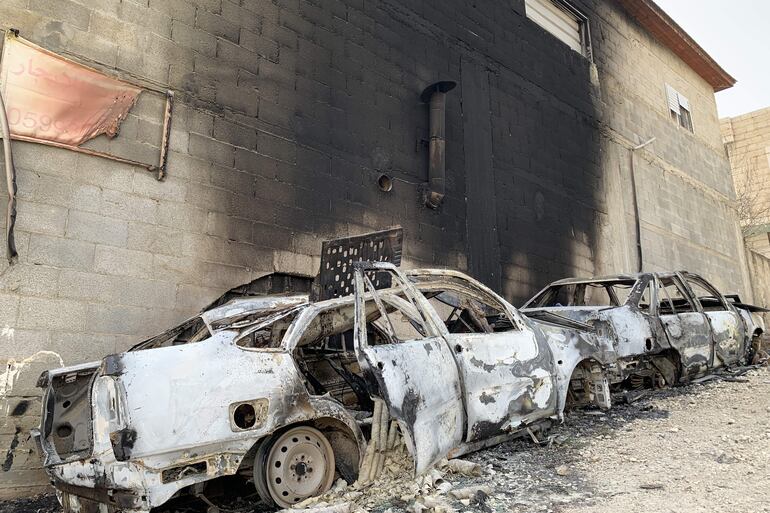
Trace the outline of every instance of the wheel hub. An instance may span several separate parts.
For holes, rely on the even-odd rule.
[[[265,461],[266,467],[266,484],[271,497],[279,506],[287,507],[309,497],[321,494],[328,490],[333,482],[335,465],[333,451],[327,439],[320,432],[313,428],[302,426],[288,431],[275,440]]]

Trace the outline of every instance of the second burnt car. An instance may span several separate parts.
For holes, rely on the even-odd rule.
[[[685,271],[612,276],[596,278],[568,278],[551,283],[538,293],[522,307],[521,312],[532,319],[542,322],[571,320],[591,326],[610,342],[611,349],[600,356],[598,363],[611,384],[625,384],[633,387],[670,385],[702,376],[714,369],[734,366],[750,362],[760,336],[766,329],[760,313],[769,310],[741,303],[737,296],[725,296],[701,276]]]
[[[40,429],[33,434],[43,454],[45,468],[67,512],[145,512],[183,494],[205,498],[224,479],[233,479],[226,489],[248,486],[270,504],[286,507],[328,490],[336,478],[365,482],[376,477],[386,453],[401,436],[419,474],[440,460],[506,440],[515,433],[531,433],[562,416],[572,369],[591,354],[604,351],[594,334],[577,323],[532,323],[492,290],[459,272],[442,270],[400,270],[391,263],[362,263],[361,244],[335,249],[345,260],[331,265],[322,257],[322,266],[333,279],[321,285],[332,297],[314,300],[310,285],[300,278],[274,275],[232,291],[201,314],[129,350],[94,363],[52,370],[42,374],[39,384],[46,391]],[[600,403],[607,384],[599,378],[591,384]]]

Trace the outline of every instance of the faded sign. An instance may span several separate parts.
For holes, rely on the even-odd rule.
[[[136,101],[142,89],[52,53],[7,31],[4,44],[0,72],[0,87],[5,98],[9,123],[12,135],[73,146],[77,146],[102,134],[113,137],[117,134],[120,124]]]

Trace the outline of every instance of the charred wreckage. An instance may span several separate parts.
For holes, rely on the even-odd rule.
[[[388,452],[400,438],[411,454],[415,473],[422,473],[437,462],[545,428],[561,418],[566,406],[590,404],[610,408],[610,387],[670,384],[696,377],[715,367],[734,365],[751,357],[752,337],[764,329],[754,309],[725,298],[703,280],[687,273],[647,274],[592,280],[567,280],[549,285],[520,311],[483,284],[459,272],[448,270],[400,270],[401,231],[394,230],[323,243],[320,275],[313,279],[275,273],[230,291],[197,316],[124,352],[93,363],[46,371],[38,383],[45,391],[41,426],[32,432],[65,512],[146,512],[182,494],[201,495],[207,487],[230,478],[254,488],[265,503],[285,508],[328,490],[337,478],[364,484],[376,479]],[[708,296],[694,296],[694,285],[704,286]],[[600,306],[599,291],[607,296]]]

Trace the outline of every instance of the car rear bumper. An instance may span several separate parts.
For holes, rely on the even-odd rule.
[[[70,485],[62,483],[55,484],[62,507],[63,513],[148,513],[150,509],[143,497],[134,491],[90,488]]]

